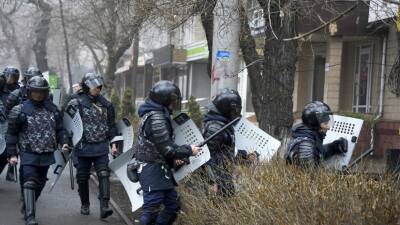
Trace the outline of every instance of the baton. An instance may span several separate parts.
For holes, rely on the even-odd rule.
[[[72,157],[73,157],[73,153],[71,153],[71,156],[69,161],[70,175],[71,189],[74,190],[74,175]]]
[[[374,150],[375,149],[371,148],[365,151],[358,157],[347,166],[344,166],[343,169],[345,170],[349,170],[355,166],[360,162],[367,156],[371,154]]]
[[[197,147],[201,147],[205,145],[217,136],[228,128],[232,126],[242,118],[240,117],[238,117],[236,118],[227,124],[219,130],[207,138],[198,145],[197,146]]]

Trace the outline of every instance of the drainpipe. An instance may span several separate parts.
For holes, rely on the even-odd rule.
[[[380,92],[378,105],[378,115],[373,119],[374,124],[371,129],[371,139],[370,148],[374,149],[375,139],[374,141],[375,127],[375,122],[381,118],[383,114],[383,104],[384,98],[385,78],[385,66],[386,60],[387,42],[387,38],[385,35],[383,39],[382,57],[381,67]]]

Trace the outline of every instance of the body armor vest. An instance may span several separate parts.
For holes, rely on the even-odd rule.
[[[166,164],[166,161],[163,155],[159,153],[158,149],[157,148],[154,143],[149,140],[146,136],[145,131],[145,124],[148,119],[153,115],[157,113],[162,113],[157,111],[152,111],[148,113],[147,113],[143,116],[139,127],[138,134],[138,141],[135,149],[135,153],[134,155],[137,160],[147,163],[157,163]]]
[[[56,122],[55,113],[52,112],[44,107],[35,107],[31,114],[26,116],[26,125],[20,134],[18,139],[19,141],[19,146],[23,149],[34,152],[38,153],[49,152],[54,152],[56,148]]]
[[[84,105],[86,104],[81,104],[81,114],[83,125],[83,137],[85,142],[90,143],[98,143],[106,141],[108,135],[109,129],[107,117],[108,113],[107,112],[107,108],[98,102],[93,104],[92,102],[90,106]]]

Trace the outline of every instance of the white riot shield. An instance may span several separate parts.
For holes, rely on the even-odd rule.
[[[81,140],[83,133],[83,125],[78,109],[72,106],[68,106],[65,111],[63,121],[64,127],[71,136],[72,134],[72,142],[74,146]]]
[[[126,152],[123,153],[109,163],[109,167],[115,174],[119,179],[127,193],[132,206],[132,212],[136,211],[137,210],[142,207],[143,203],[143,197],[139,190],[140,190],[141,187],[139,182],[135,183],[131,182],[128,178],[127,173],[127,165],[132,158],[133,154],[133,150],[132,148]]]
[[[117,128],[120,135],[121,137],[122,135],[123,145],[123,149],[122,147],[123,152],[127,152],[128,150],[132,148],[134,140],[134,133],[133,128],[130,122],[127,118],[122,118],[117,124]]]
[[[131,149],[119,156],[115,159],[109,164],[109,168],[117,175],[123,185],[125,189],[128,194],[132,207],[132,213],[142,207],[143,203],[143,197],[141,189],[139,182],[135,183],[132,182],[128,179],[126,171],[127,169],[127,165],[131,159],[133,154],[133,150]],[[175,143],[178,145],[189,144],[194,144],[202,142],[204,140],[200,132],[192,120],[185,114],[180,114],[174,119],[173,123],[175,139]],[[198,155],[190,157],[190,164],[185,165],[181,167],[178,171],[174,173],[174,177],[178,182],[191,173],[197,169],[205,163],[210,159],[210,153],[208,147],[204,145]]]
[[[328,131],[326,136],[324,140],[324,144],[328,144],[342,137],[348,140],[348,150],[346,154],[342,155],[337,155],[333,156],[324,162],[324,165],[328,168],[334,168],[338,170],[342,170],[344,166],[348,165],[350,161],[360,133],[363,124],[363,120],[354,118],[341,116],[337,115],[334,115],[334,124],[332,128]]]
[[[189,144],[187,145],[198,144],[205,140],[204,139],[201,133],[193,121],[192,121],[186,114],[182,113],[173,119],[173,125],[175,139],[175,144],[180,145]],[[177,171],[174,174],[176,181],[180,181],[186,176],[197,169],[204,164],[210,159],[210,153],[207,145],[204,145],[198,155],[190,157],[190,163],[183,166]]]
[[[250,122],[246,118],[242,118],[234,127],[235,133],[235,147],[239,150],[245,150],[250,153],[256,151],[260,154],[260,161],[266,161],[270,160],[277,151],[281,145],[280,141],[274,138]]]
[[[63,119],[63,124],[65,129],[69,135],[72,135],[72,139],[73,147],[77,145],[81,139],[83,134],[83,126],[81,118],[78,110],[72,106],[68,106],[65,111]],[[52,165],[53,169],[53,173],[57,175],[54,181],[50,186],[49,192],[51,192],[54,187],[58,181],[69,160],[71,159],[73,152],[68,155],[63,154],[59,149],[54,152],[55,162],[56,163]],[[73,183],[71,183],[71,187],[73,187]]]
[[[5,121],[6,122],[1,122],[0,125],[0,154],[1,154],[5,151],[6,147],[6,142],[5,138],[7,131],[8,127],[8,123]]]
[[[54,175],[55,174],[60,175],[65,167],[68,161],[68,154],[64,154],[62,151],[58,150],[57,149],[54,153],[54,156],[56,163],[52,165]]]

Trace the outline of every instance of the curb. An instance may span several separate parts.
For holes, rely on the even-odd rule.
[[[110,195],[110,203],[111,205],[119,215],[122,219],[126,225],[134,225],[134,224],[129,218],[122,210],[118,205],[113,199]],[[95,175],[93,174],[91,174],[90,178],[98,187],[99,183]]]

